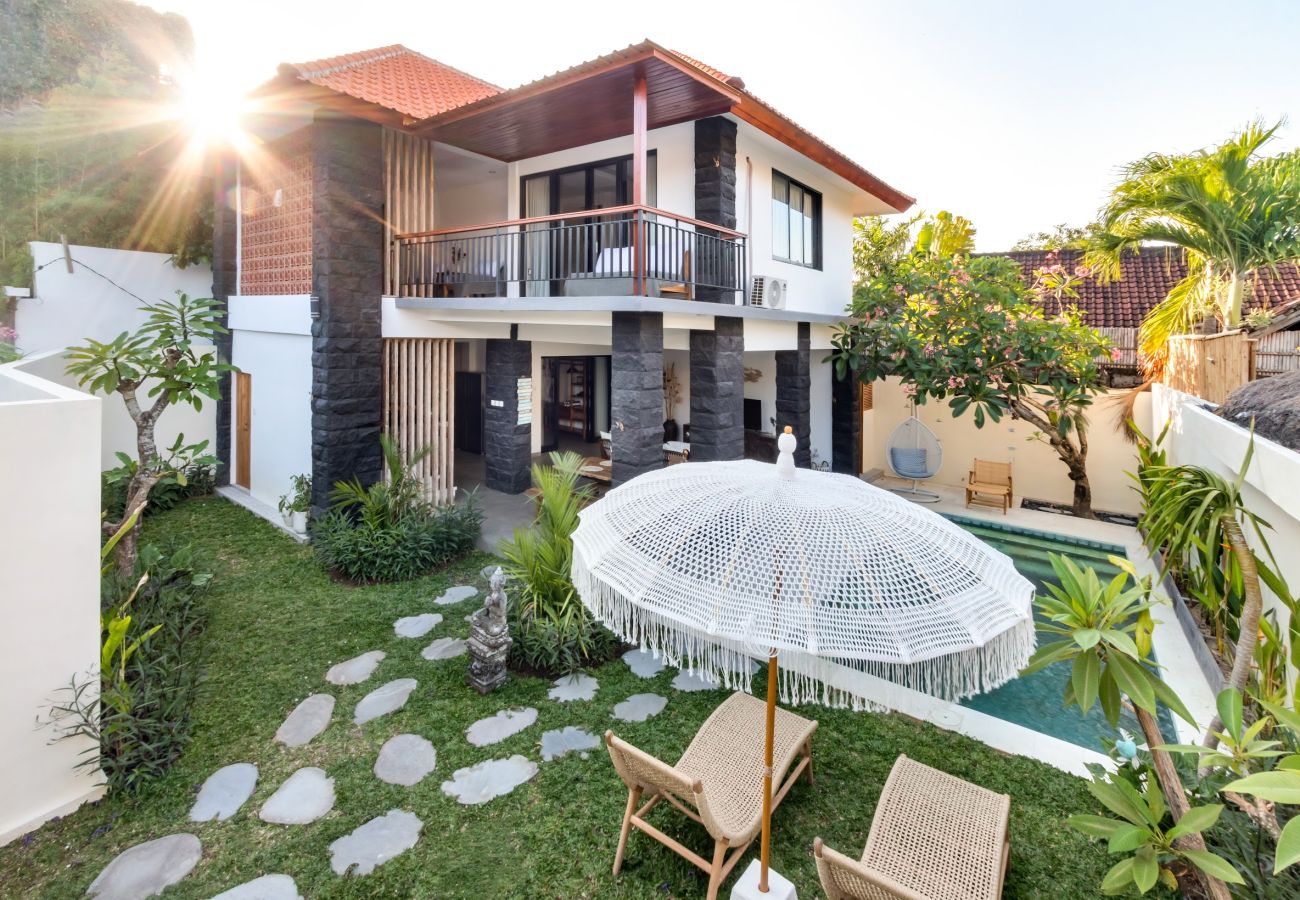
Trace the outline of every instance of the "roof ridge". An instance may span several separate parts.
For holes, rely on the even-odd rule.
[[[316,69],[307,69],[307,63],[293,64],[303,78],[308,79],[321,77],[361,65],[365,65],[396,57],[405,54],[421,55],[401,44],[395,44],[373,49],[324,58],[339,60],[348,58],[346,62],[341,62]]]
[[[496,84],[485,80],[480,77],[467,72],[421,52],[408,48],[404,48],[410,54],[435,64],[462,76],[492,88],[498,92],[504,92],[503,88]]]

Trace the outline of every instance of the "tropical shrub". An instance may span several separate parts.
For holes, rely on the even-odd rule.
[[[431,451],[427,447],[406,461],[393,439],[383,435],[381,442],[388,478],[365,487],[358,479],[337,482],[332,493],[333,505],[327,513],[312,523],[312,540],[317,557],[330,572],[355,583],[370,583],[409,580],[423,575],[472,548],[480,532],[482,516],[473,495],[456,505],[438,508],[425,501],[420,481],[411,472],[411,466]]]
[[[174,472],[170,472],[158,481],[149,493],[147,504],[142,512],[163,511],[173,508],[186,498],[209,495],[215,487],[216,471],[215,458],[211,463],[201,460]],[[101,475],[101,507],[107,518],[120,519],[124,514],[127,497],[127,490],[137,464],[125,454],[120,452],[116,455],[122,465],[105,471]]]
[[[572,535],[578,524],[578,513],[593,498],[590,489],[580,486],[582,457],[575,453],[551,453],[551,466],[537,464],[532,467],[532,482],[539,492],[535,521],[530,529],[515,529],[513,539],[502,544],[501,552],[507,561],[506,571],[514,586],[515,600],[508,609],[512,636],[511,663],[515,667],[550,675],[567,674],[585,666],[598,665],[613,657],[620,645],[616,637],[596,621],[582,603],[571,581]]]

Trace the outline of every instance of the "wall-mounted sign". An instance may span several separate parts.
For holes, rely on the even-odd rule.
[[[533,413],[533,402],[532,381],[531,377],[519,377],[517,384],[518,410],[517,425],[531,425]]]

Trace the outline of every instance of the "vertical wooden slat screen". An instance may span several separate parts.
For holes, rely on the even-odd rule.
[[[860,407],[862,412],[867,412],[873,409],[873,384],[860,384]]]
[[[426,497],[436,505],[449,505],[455,500],[453,429],[452,417],[454,406],[454,343],[451,339],[395,338],[384,340],[383,370],[384,378],[384,431],[395,439],[404,456],[409,459],[426,446],[431,448],[430,453],[412,467],[412,472],[424,485]]]
[[[434,176],[433,142],[388,128],[383,130],[383,150],[385,173],[385,210],[384,233],[385,251],[384,292],[391,297],[398,294],[400,274],[394,238],[397,234],[430,230],[435,227],[433,194]],[[429,280],[422,278],[416,282],[424,285]]]

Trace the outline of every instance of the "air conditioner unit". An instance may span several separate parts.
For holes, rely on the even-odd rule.
[[[773,309],[785,309],[787,300],[788,284],[785,279],[762,275],[753,276],[748,305]]]

